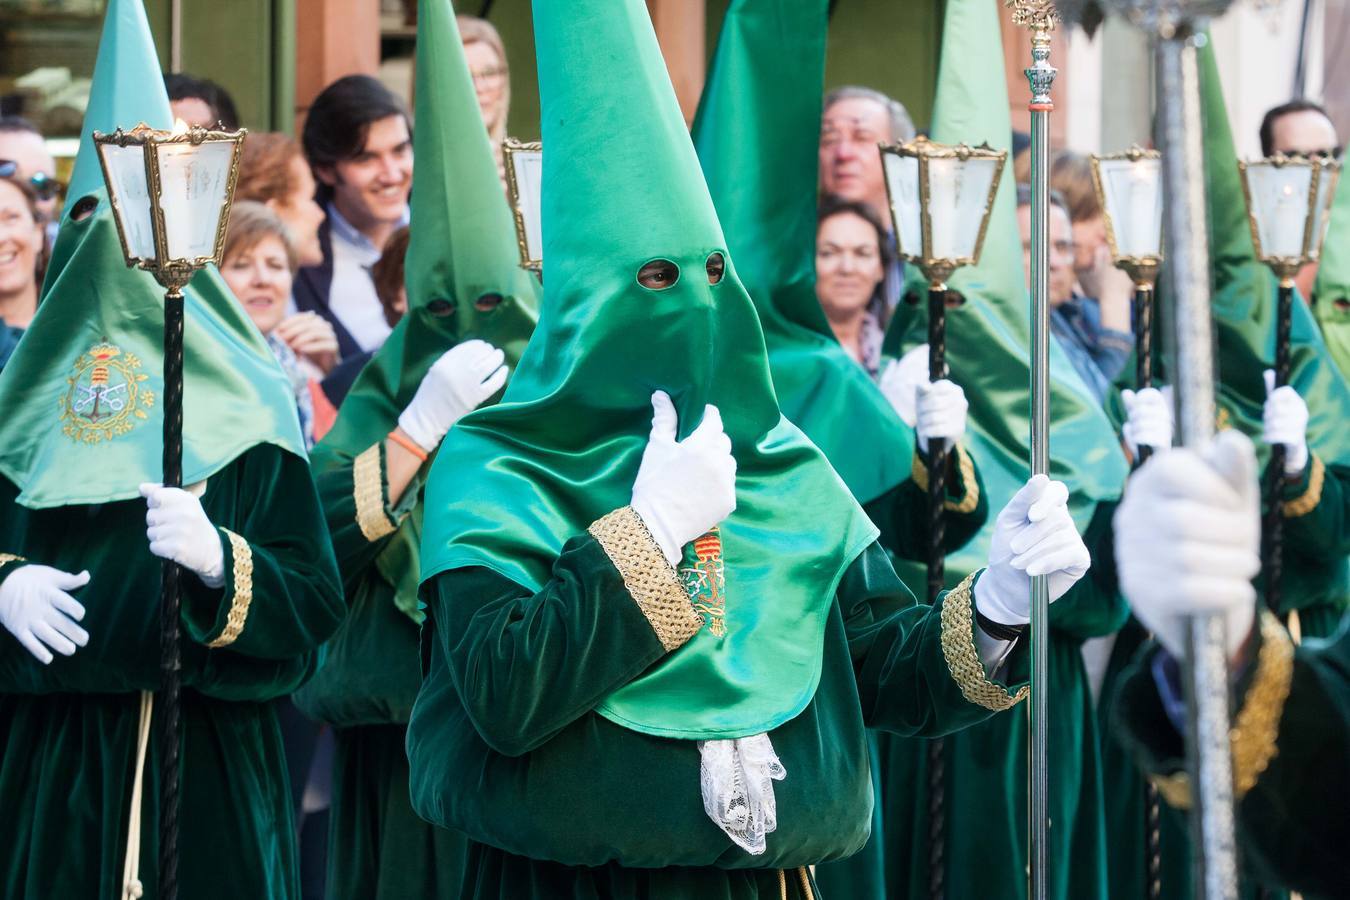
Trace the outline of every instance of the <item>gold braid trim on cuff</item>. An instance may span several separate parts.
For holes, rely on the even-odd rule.
[[[980,495],[972,458],[968,454],[963,445],[957,444],[952,452],[955,453],[963,494],[959,499],[953,499],[949,496],[944,502],[944,509],[953,513],[966,514],[974,511],[979,502]],[[911,478],[922,491],[928,491],[928,474],[927,463],[916,445],[912,461]]]
[[[622,507],[599,519],[587,529],[601,546],[622,577],[625,586],[667,652],[677,649],[695,635],[704,624],[704,618],[694,610],[684,586],[638,514],[630,507]]]
[[[0,566],[2,566],[12,562],[22,562],[27,560],[23,557],[18,555],[6,553],[0,553]]]
[[[1294,653],[1293,642],[1273,614],[1263,609],[1260,615],[1261,647],[1256,664],[1256,671],[1243,703],[1230,730],[1232,748],[1235,798],[1240,799],[1255,786],[1260,776],[1278,752],[1277,742],[1280,719],[1292,685]]]
[[[942,598],[941,621],[941,647],[949,671],[965,699],[992,711],[1003,711],[1014,706],[1030,693],[1026,685],[1010,694],[1007,689],[989,680],[974,643],[972,600],[972,588],[977,573],[972,573]]]
[[[1256,784],[1278,752],[1278,727],[1292,682],[1294,653],[1293,642],[1273,614],[1263,610],[1260,615],[1261,647],[1256,664],[1256,671],[1243,703],[1230,729],[1230,739],[1235,800],[1241,800]],[[1187,772],[1181,771],[1172,774],[1149,776],[1167,802],[1177,810],[1189,810],[1191,806],[1191,781]]]
[[[1300,496],[1292,500],[1285,501],[1282,506],[1282,513],[1284,518],[1293,518],[1305,515],[1313,510],[1320,502],[1325,480],[1325,468],[1323,462],[1316,454],[1311,454],[1311,466],[1307,488]]]
[[[253,597],[253,562],[251,548],[245,539],[227,529],[221,529],[230,542],[231,550],[233,578],[233,594],[225,625],[220,635],[206,645],[210,648],[220,648],[232,644],[242,633]]]
[[[393,533],[398,527],[385,512],[384,492],[380,451],[380,446],[376,443],[356,457],[353,468],[354,496],[357,524],[368,541],[376,541]]]

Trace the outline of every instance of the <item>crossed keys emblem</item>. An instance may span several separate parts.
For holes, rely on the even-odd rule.
[[[72,373],[67,379],[67,389],[61,399],[63,432],[77,442],[91,445],[126,434],[139,422],[148,419],[147,409],[154,405],[155,394],[143,384],[150,376],[140,372],[141,362],[137,357],[103,340],[89,349],[76,360]]]

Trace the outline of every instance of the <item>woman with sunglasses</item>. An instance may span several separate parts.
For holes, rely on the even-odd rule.
[[[46,237],[43,217],[39,211],[37,194],[27,179],[0,176],[0,369],[4,366],[23,332],[35,314],[41,281],[46,267]]]
[[[38,196],[38,210],[48,224],[48,244],[54,244],[61,183],[55,176],[56,163],[41,133],[33,123],[19,116],[0,116],[0,177],[17,177],[28,181]]]

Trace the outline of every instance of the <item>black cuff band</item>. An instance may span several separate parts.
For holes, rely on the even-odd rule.
[[[1028,626],[1024,624],[1020,625],[1009,625],[995,622],[984,615],[976,609],[976,617],[979,627],[989,636],[999,640],[1008,641],[1016,641],[1024,634]]]

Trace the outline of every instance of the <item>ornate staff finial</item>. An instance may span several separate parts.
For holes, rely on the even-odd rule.
[[[1012,10],[1014,24],[1027,28],[1035,32],[1047,32],[1053,30],[1060,17],[1053,0],[1005,0],[1005,5]]]

